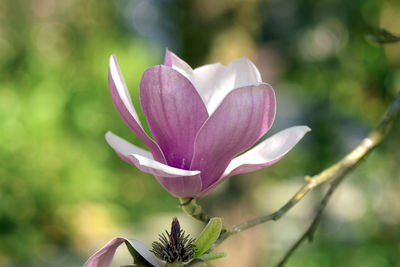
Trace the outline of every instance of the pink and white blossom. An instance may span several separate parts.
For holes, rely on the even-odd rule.
[[[296,145],[299,140],[310,130],[307,126],[294,126],[280,132],[252,147],[271,127],[275,118],[276,106],[275,93],[270,85],[262,81],[260,73],[254,64],[245,57],[234,60],[225,66],[219,63],[206,65],[193,69],[181,59],[167,49],[164,64],[151,67],[144,72],[140,85],[140,95],[141,105],[153,137],[149,137],[144,130],[134,107],[115,55],[111,55],[109,69],[109,86],[113,101],[120,115],[128,126],[148,147],[149,151],[140,148],[109,132],[106,135],[106,140],[121,158],[144,172],[154,175],[163,187],[175,197],[202,197],[209,193],[213,188],[231,176],[254,171],[274,164]]]

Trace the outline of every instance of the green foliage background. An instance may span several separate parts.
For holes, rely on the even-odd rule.
[[[104,141],[104,132],[111,130],[136,144],[144,147],[140,140],[125,126],[115,110],[108,91],[107,78],[108,58],[114,52],[117,56],[136,107],[144,123],[146,119],[140,110],[138,90],[141,75],[146,68],[161,63],[166,46],[193,66],[219,61],[226,63],[237,57],[247,56],[259,66],[263,79],[275,87],[278,104],[278,117],[270,134],[292,125],[308,124],[313,130],[288,156],[270,168],[231,179],[201,201],[211,214],[225,217],[225,224],[231,225],[276,209],[295,192],[304,175],[316,173],[337,160],[358,143],[379,120],[386,107],[400,89],[400,44],[383,47],[369,43],[366,36],[381,26],[400,34],[400,5],[398,1],[357,0],[353,1],[264,0],[118,0],[114,1],[40,0],[1,0],[0,8],[0,266],[79,266],[108,240],[119,235],[141,239],[150,244],[160,231],[167,227],[172,216],[184,216],[177,207],[178,201],[165,192],[154,178],[121,161]],[[397,121],[387,141],[370,156],[339,189],[328,209],[314,242],[301,248],[287,266],[400,266],[400,159],[399,126]],[[215,262],[215,266],[266,266],[275,262],[305,228],[322,193],[318,191],[313,193],[280,222],[267,224],[238,236],[220,248],[228,252],[228,257]],[[191,225],[188,220],[186,224],[195,233],[200,230],[199,225]],[[125,254],[118,255],[121,264],[128,264]]]

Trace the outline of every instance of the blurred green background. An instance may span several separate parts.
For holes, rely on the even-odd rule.
[[[236,57],[247,56],[259,67],[263,80],[269,82],[276,90],[278,111],[274,126],[267,136],[289,126],[305,124],[313,129],[300,144],[276,165],[253,173],[231,178],[201,202],[212,215],[224,216],[227,226],[276,210],[303,184],[303,175],[315,174],[340,158],[354,147],[379,120],[386,107],[400,90],[400,43],[382,47],[368,42],[366,36],[379,26],[400,34],[400,2],[373,0],[269,0],[119,0],[115,1],[97,0],[1,0],[0,8],[0,266],[81,266],[86,259],[114,236],[138,238],[148,245],[168,226],[173,216],[180,218],[184,227],[195,236],[202,228],[185,215],[177,208],[178,201],[168,194],[151,175],[145,174],[120,160],[104,140],[105,131],[110,130],[138,145],[145,146],[125,125],[115,110],[108,91],[107,78],[109,54],[116,54],[138,112],[144,122],[138,98],[138,85],[144,69],[162,62],[166,46],[193,66],[219,61],[225,64]],[[287,266],[400,266],[400,128],[397,120],[386,142],[368,157],[337,191],[328,206],[314,242],[304,244],[293,256]],[[229,253],[227,258],[215,261],[214,266],[268,266],[275,262],[307,227],[317,204],[326,188],[314,191],[281,220],[260,226],[236,236],[222,245],[220,249]],[[117,252],[115,266],[131,263],[124,248]]]

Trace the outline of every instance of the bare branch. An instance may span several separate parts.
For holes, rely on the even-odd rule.
[[[305,232],[296,242],[285,254],[281,259],[275,266],[276,267],[281,267],[289,258],[293,253],[301,244],[301,243],[307,239],[311,242],[313,240],[314,234],[318,226],[322,216],[322,214],[325,208],[328,203],[330,198],[335,190],[341,182],[345,178],[347,174],[343,175],[332,182],[329,189],[321,201],[319,205],[315,216],[312,222]]]
[[[346,177],[370,151],[381,143],[386,137],[392,125],[394,119],[399,115],[400,109],[400,93],[395,99],[388,109],[383,118],[376,128],[365,138],[361,142],[356,148],[339,161],[318,174],[311,177],[307,175],[305,178],[307,183],[301,187],[297,193],[283,206],[280,209],[273,213],[265,216],[259,217],[244,223],[236,225],[230,229],[224,229],[219,238],[214,245],[212,249],[217,246],[230,236],[241,232],[262,223],[272,220],[277,220],[280,218],[294,206],[309,192],[316,187],[332,180],[334,185],[336,181],[340,181]],[[328,201],[331,193],[330,193],[326,200],[324,199],[320,211],[322,214],[323,209]],[[292,249],[294,250],[303,241],[300,239]],[[317,217],[317,221],[310,231],[314,229],[318,223],[319,219]],[[332,190],[336,188],[336,184]]]
[[[325,195],[318,207],[316,214],[310,226],[305,232],[297,241],[286,253],[277,264],[276,267],[282,266],[289,258],[293,253],[307,238],[311,242],[313,239],[314,234],[319,223],[324,209],[329,201],[330,197],[341,182],[352,170],[356,168],[361,159],[360,159],[350,168],[340,176],[338,177],[332,182],[328,191]],[[400,106],[400,93],[395,100],[389,108],[384,117],[378,126],[371,132],[369,136],[374,136],[377,143],[373,146],[375,147],[384,140],[391,127],[392,122],[397,115],[398,117]]]

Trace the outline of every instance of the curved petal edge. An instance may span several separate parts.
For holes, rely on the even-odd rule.
[[[122,138],[114,134],[110,131],[109,131],[105,134],[105,138],[107,142],[117,153],[127,157],[131,154],[138,154],[144,157],[148,158],[153,159],[153,158],[152,154],[148,151],[134,145]]]
[[[181,169],[169,166],[153,159],[151,153],[136,146],[117,136],[110,132],[106,133],[106,139],[109,144],[115,151],[119,157],[130,164],[134,165],[141,171],[154,175],[163,187],[169,192],[176,197],[190,197],[194,196],[200,192],[202,187],[202,182],[200,174],[200,171],[196,170],[193,171]]]
[[[115,55],[111,55],[109,65],[109,87],[112,99],[117,110],[120,115],[124,121],[128,126],[149,148],[154,158],[162,162],[166,162],[163,154],[160,148],[156,142],[147,135],[143,128],[136,112],[134,108],[131,100],[130,95],[120,69]]]
[[[155,267],[161,267],[163,266],[162,262],[157,259],[147,248],[144,244],[134,239],[128,239],[121,237],[116,237],[109,242],[102,248],[89,258],[83,266],[84,267],[109,267],[114,257],[115,253],[118,248],[122,243],[127,242],[150,264]]]
[[[194,82],[193,75],[193,69],[187,63],[172,52],[167,48],[166,47],[166,52],[164,61],[164,65],[170,67],[171,67],[176,70],[187,78],[193,83]]]
[[[202,181],[200,171],[196,170],[186,170],[175,168],[137,154],[130,154],[127,158],[131,164],[133,164],[139,169],[144,172],[154,175],[161,185],[171,194],[176,197],[192,197],[197,195],[201,191],[202,187]]]
[[[152,174],[156,176],[160,176],[174,178],[180,176],[194,176],[200,174],[200,171],[196,170],[186,170],[173,167],[167,165],[149,158],[143,156],[138,154],[130,154],[129,156],[131,163],[138,167],[141,171],[146,172]]]

